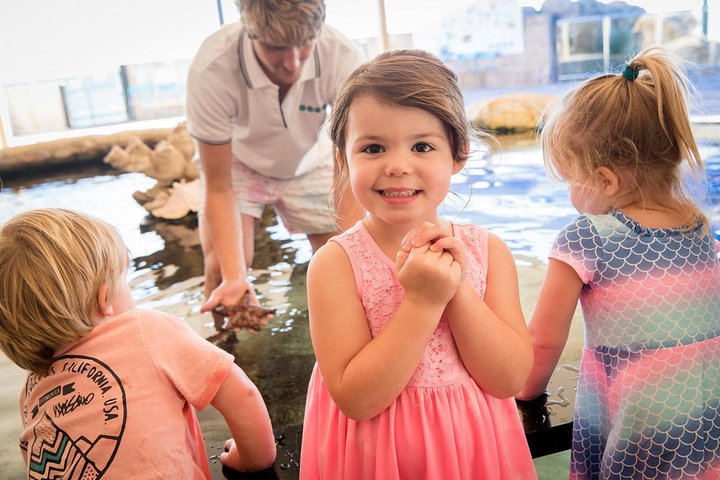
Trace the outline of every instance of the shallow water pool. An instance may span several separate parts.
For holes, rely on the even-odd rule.
[[[100,167],[90,167],[74,173],[61,173],[48,177],[5,182],[0,193],[0,224],[16,213],[38,207],[66,207],[93,214],[115,225],[121,232],[131,252],[133,263],[129,277],[138,306],[163,310],[186,319],[205,338],[214,333],[210,316],[198,314],[202,299],[202,259],[195,216],[175,222],[153,220],[132,198],[133,191],[148,189],[155,182],[141,174],[117,172]],[[544,172],[540,152],[532,135],[502,138],[503,152],[493,155],[475,155],[463,172],[453,177],[452,194],[443,206],[443,215],[458,222],[471,222],[486,225],[508,243],[518,263],[523,309],[529,315],[543,275],[546,255],[558,230],[576,214],[568,200],[566,187],[548,180]],[[240,332],[225,339],[219,345],[234,354],[237,362],[258,386],[264,397],[275,428],[302,424],[306,387],[314,361],[309,335],[305,294],[305,270],[311,254],[309,245],[302,235],[292,236],[280,225],[269,220],[257,236],[256,256],[251,273],[260,301],[276,310],[276,315],[261,332]],[[22,478],[24,474],[17,444],[20,427],[17,398],[25,374],[0,354],[0,454],[0,469],[7,478]],[[720,141],[703,141],[702,148],[711,174],[710,191],[706,210],[715,226],[720,224]],[[206,442],[219,445],[228,435],[222,417],[211,408],[199,414]],[[580,322],[574,322],[573,332],[564,356],[566,361],[577,361],[583,336]],[[287,451],[278,468],[282,478],[297,478],[296,454]]]

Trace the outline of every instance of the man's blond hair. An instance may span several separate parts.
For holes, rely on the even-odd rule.
[[[38,209],[19,214],[8,221],[0,230],[0,348],[16,365],[41,375],[46,374],[58,347],[77,341],[93,329],[93,317],[98,315],[97,304],[99,289],[104,284],[108,284],[108,297],[111,301],[118,292],[122,276],[128,265],[128,252],[118,231],[108,224],[92,216],[65,209]]]
[[[320,31],[325,18],[325,0],[236,0],[242,22],[251,38],[258,38],[274,46],[282,47],[301,46],[317,36]]]

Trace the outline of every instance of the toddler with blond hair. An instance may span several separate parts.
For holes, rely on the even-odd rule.
[[[195,479],[210,478],[207,456],[196,413],[211,404],[223,414],[232,435],[220,459],[223,464],[238,470],[262,470],[272,463],[276,454],[270,419],[259,391],[228,354],[201,338],[183,320],[160,312],[136,308],[125,276],[129,265],[128,251],[119,234],[111,225],[91,216],[65,209],[42,209],[25,212],[10,219],[0,230],[0,348],[15,363],[29,372],[19,400],[24,430],[20,438],[20,449],[26,465],[28,478],[178,478]]]

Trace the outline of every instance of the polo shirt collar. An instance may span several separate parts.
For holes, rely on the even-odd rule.
[[[260,88],[275,85],[266,75],[254,53],[251,40],[245,31],[242,31],[238,43],[238,58],[241,71],[248,88]],[[306,81],[312,79],[320,77],[321,72],[319,55],[318,50],[319,37],[316,42],[311,56],[305,61],[301,75],[298,82]]]

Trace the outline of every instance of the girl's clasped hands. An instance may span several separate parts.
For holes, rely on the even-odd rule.
[[[442,304],[446,304],[451,301],[464,278],[466,266],[466,254],[464,248],[447,227],[426,222],[418,228],[410,230],[403,239],[401,249],[397,252],[396,263],[396,270],[399,281],[405,290],[407,298],[421,302],[428,302]]]

